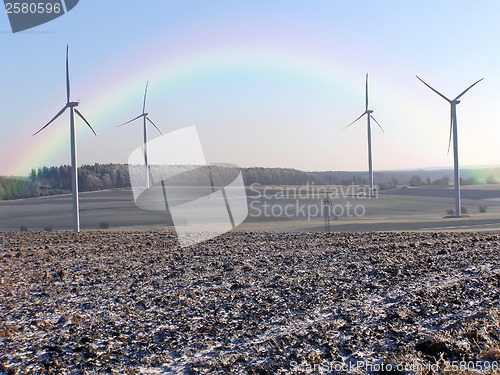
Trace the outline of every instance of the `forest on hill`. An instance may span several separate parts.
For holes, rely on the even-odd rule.
[[[262,185],[304,185],[308,184],[321,185],[368,185],[368,172],[340,171],[306,172],[289,168],[270,168],[254,167],[252,168],[242,168],[242,174],[246,186],[256,183]],[[71,167],[67,165],[57,166],[32,169],[28,177],[0,177],[0,200],[27,198],[61,194],[71,192]],[[93,165],[84,165],[78,169],[79,185],[79,191],[83,192],[121,188],[130,188],[130,180],[129,169],[126,164],[95,164]],[[453,170],[441,170],[393,171],[382,171],[374,173],[374,180],[381,190],[393,188],[402,185],[416,186],[427,185],[438,185],[445,186],[453,183]],[[484,168],[482,169],[465,169],[461,171],[462,184],[495,183],[500,173],[500,168]]]

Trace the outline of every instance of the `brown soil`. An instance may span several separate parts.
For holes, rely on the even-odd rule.
[[[93,231],[76,235],[70,232],[0,233],[0,374],[158,374],[163,373],[248,374],[334,373],[465,374],[475,370],[500,366],[500,235],[496,233],[356,233],[333,234],[241,232],[228,234],[190,248],[180,248],[171,232],[109,232]],[[453,368],[462,360],[474,362],[474,368]]]

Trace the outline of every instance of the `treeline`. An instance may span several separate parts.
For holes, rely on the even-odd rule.
[[[0,200],[9,199],[13,199],[28,198],[38,196],[36,191],[35,184],[31,183],[27,178],[0,177]]]
[[[71,192],[71,167],[67,165],[56,167],[44,167],[32,170],[27,178],[0,177],[0,200],[28,198],[61,194]],[[118,188],[130,188],[130,182],[129,167],[124,164],[96,164],[92,165],[84,165],[78,168],[79,192],[85,192]],[[243,168],[242,172],[244,181],[247,186],[256,183],[263,185],[286,185],[325,184],[323,179],[309,173],[293,169],[277,168]],[[157,172],[164,172],[162,167],[152,166],[152,176]]]
[[[71,167],[67,165],[56,167],[44,167],[32,170],[27,178],[0,178],[0,200],[27,198],[61,194],[71,192]],[[79,191],[83,192],[130,187],[130,178],[128,166],[124,164],[96,164],[92,165],[84,165],[78,169],[79,185]],[[302,185],[311,184],[320,185],[331,184],[331,180],[314,173],[288,168],[266,168],[257,167],[253,168],[242,168],[243,179],[246,186],[256,183],[263,185]],[[368,183],[366,178],[359,175],[355,175],[342,181],[335,179],[335,183],[347,185],[356,184],[362,185]],[[156,173],[165,174],[165,168],[158,166],[151,166],[152,177]],[[183,171],[183,167],[169,169],[179,172]],[[215,178],[216,170],[212,169]],[[133,176],[137,182],[137,176]],[[202,171],[197,173],[206,173]]]
[[[242,168],[243,178],[246,186],[256,183],[263,185],[304,185],[308,184],[323,185],[368,185],[368,172],[339,171],[307,172],[289,168]],[[28,177],[23,178],[7,177],[0,177],[0,200],[27,198],[67,193],[71,192],[71,167],[67,165],[56,167],[44,167],[31,170]],[[95,164],[93,165],[84,165],[78,169],[79,183],[79,191],[83,192],[130,187],[129,167],[124,164]],[[374,180],[381,190],[393,188],[402,185],[418,186],[427,185],[439,185],[446,186],[453,183],[449,176],[453,174],[451,170],[420,170],[418,171],[378,171],[374,173]],[[500,175],[500,169],[484,169],[478,170],[462,170],[462,184],[491,183],[496,183],[495,177]],[[164,167],[152,166],[152,176],[155,171],[164,175]],[[179,165],[177,172],[190,170]],[[213,177],[217,178],[216,170],[212,169]]]
[[[93,191],[114,188],[119,188],[130,187],[129,174],[127,165],[121,164],[96,164],[92,165],[84,165],[78,169],[79,191]],[[49,167],[38,168],[38,170],[32,169],[29,175],[30,182],[34,184],[42,191],[47,189],[59,194],[65,192],[71,191],[71,167],[67,165],[56,167]]]
[[[445,186],[453,184],[453,169],[436,169],[432,170],[386,171],[374,171],[374,182],[379,185],[380,189],[389,188],[400,185],[419,186],[429,185],[440,186]],[[333,185],[344,185],[352,184],[359,185],[368,183],[368,172],[344,171],[321,171],[310,173],[319,177],[328,184]],[[461,178],[461,184],[466,185],[485,184],[496,184],[497,180],[500,175],[500,168],[488,168],[465,168],[460,170]]]
[[[326,184],[324,179],[311,173],[289,168],[269,168],[255,167],[253,168],[243,168],[242,172],[244,181],[246,186],[250,186],[251,184],[256,183],[263,185],[304,185],[309,184],[322,185]]]
[[[0,200],[28,198],[68,193],[72,191],[71,172],[71,167],[67,165],[56,167],[45,167],[32,170],[27,178],[11,177],[0,177]],[[95,164],[93,165],[84,165],[78,169],[79,187],[79,191],[84,192],[102,190],[116,188],[123,188],[130,187],[130,182],[127,165],[119,164]]]
[[[454,183],[453,182],[448,175],[446,175],[440,178],[432,179],[431,177],[427,177],[424,181],[420,175],[413,175],[408,184],[413,187],[420,186],[447,186]],[[497,184],[495,177],[493,175],[489,175],[484,179],[480,180],[479,178],[475,177],[460,177],[460,185],[474,185],[482,183],[491,184]]]

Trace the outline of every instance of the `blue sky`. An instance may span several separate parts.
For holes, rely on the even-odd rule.
[[[0,175],[27,175],[30,169],[45,165],[69,164],[69,118],[63,117],[37,136],[32,137],[65,103],[64,61],[66,43],[70,46],[72,98],[80,101],[80,109],[98,133],[96,138],[82,123],[78,123],[78,155],[80,164],[116,162],[126,163],[129,153],[141,144],[141,125],[137,122],[121,128],[115,126],[140,114],[145,83],[149,79],[148,109],[151,118],[165,133],[196,124],[207,161],[232,163],[242,166],[290,167],[306,170],[363,170],[367,169],[366,122],[361,120],[347,130],[341,130],[364,111],[364,75],[369,72],[370,106],[386,131],[373,130],[374,168],[378,170],[453,166],[452,156],[446,154],[449,128],[449,105],[414,78],[417,74],[448,97],[454,97],[479,78],[486,78],[464,96],[458,110],[460,160],[463,165],[500,165],[500,155],[496,152],[500,131],[495,118],[495,110],[500,97],[500,52],[497,40],[500,33],[500,2],[494,1],[323,1],[235,1],[82,0],[70,13],[34,29],[12,34],[5,11],[0,16],[1,75],[0,96]]]

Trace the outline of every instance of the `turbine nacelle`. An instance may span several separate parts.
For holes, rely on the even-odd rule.
[[[475,82],[463,91],[455,98],[451,100],[422,80],[419,76],[415,77],[422,82],[426,86],[448,102],[450,102],[452,114],[451,112],[450,132],[448,148],[448,154],[450,149],[453,131],[453,128],[456,127],[456,112],[455,114],[455,118],[453,113],[455,109],[453,108],[460,103],[460,98],[474,86],[478,83],[484,79],[483,78]],[[454,149],[457,149],[456,141],[454,141]],[[455,155],[455,158],[458,159],[458,155]]]
[[[365,114],[366,113],[369,114],[373,113],[373,110],[366,110]]]
[[[456,105],[460,103],[460,98],[475,85],[484,79],[484,78],[481,79],[477,81],[471,85],[456,97],[455,99],[451,100],[441,93],[432,87],[424,81],[418,76],[416,76],[418,80],[419,80],[425,85],[433,91],[452,105]]]
[[[123,126],[132,122],[138,119],[143,118],[146,123],[146,121],[148,122],[154,126],[161,135],[163,135],[159,128],[156,125],[148,116],[150,114],[145,110],[146,108],[146,100],[148,88],[148,83],[147,81],[144,96],[143,109],[142,113],[131,120],[130,120],[118,126],[119,127]],[[146,140],[146,134],[145,132],[144,137]]]
[[[69,46],[67,46],[66,53],[66,90],[67,102],[65,106],[44,126],[33,135],[36,135],[43,130],[58,118],[69,108],[88,125],[92,132],[96,135],[95,131],[90,124],[76,107],[79,106],[79,101],[70,101],[70,92],[71,94],[70,85],[69,62]],[[73,149],[76,145],[71,145]],[[70,125],[73,127],[73,124]]]

